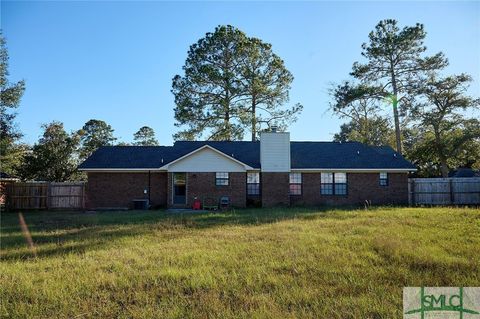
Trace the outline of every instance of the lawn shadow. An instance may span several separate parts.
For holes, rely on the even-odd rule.
[[[180,228],[193,229],[204,229],[228,226],[259,225],[297,219],[304,220],[320,218],[327,216],[334,218],[346,218],[340,214],[329,214],[333,212],[351,211],[352,207],[333,208],[329,207],[311,208],[297,208],[247,209],[234,209],[226,211],[195,213],[197,212],[169,212],[164,210],[148,211],[124,211],[87,213],[83,212],[58,212],[54,211],[24,212],[23,215],[31,233],[33,241],[38,248],[37,256],[41,258],[69,253],[83,253],[88,250],[100,249],[113,241],[126,237],[139,236],[163,229],[176,229]],[[29,259],[33,256],[21,248],[26,247],[26,242],[20,228],[18,213],[1,213],[1,260]]]

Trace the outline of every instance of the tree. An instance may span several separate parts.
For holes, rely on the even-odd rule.
[[[397,152],[402,153],[401,134],[398,104],[411,98],[409,95],[401,95],[408,92],[408,88],[420,73],[441,69],[449,63],[442,53],[438,53],[430,57],[420,57],[427,50],[423,43],[426,36],[423,25],[418,23],[412,27],[404,27],[401,31],[397,24],[396,20],[387,19],[379,22],[375,28],[369,35],[369,43],[362,43],[362,56],[369,60],[365,65],[355,61],[351,74],[356,78],[368,83],[375,83],[375,86],[382,88],[382,94],[389,97],[393,110],[396,139],[396,146]]]
[[[379,88],[370,86],[363,83],[357,84],[353,84],[349,82],[345,82],[330,89],[330,94],[334,100],[330,104],[330,110],[342,119],[347,119],[350,121],[341,126],[341,131],[334,136],[334,141],[339,141],[343,142],[350,141],[356,141],[371,145],[377,146],[390,144],[391,129],[388,119],[381,115],[381,103],[383,103],[383,96],[379,93]]]
[[[374,146],[382,146],[391,144],[391,138],[394,132],[391,128],[387,119],[380,117],[374,117],[376,118],[357,121],[351,121],[341,125],[340,132],[334,135],[333,140],[337,142],[346,142],[355,141]]]
[[[20,170],[20,176],[24,179],[30,180],[30,179],[50,181],[55,181],[59,182],[69,180],[76,170],[78,163],[75,155],[79,144],[80,138],[78,133],[69,134],[65,131],[62,122],[51,122],[53,123],[41,125],[44,130],[43,135],[33,147],[32,151],[25,156],[25,160]]]
[[[428,140],[428,146],[438,160],[439,161],[441,173],[443,177],[448,177],[449,168],[455,163],[452,160],[460,156],[465,147],[480,140],[480,122],[475,119],[469,119],[462,113],[469,108],[474,108],[480,105],[480,99],[476,99],[466,94],[470,83],[473,79],[468,75],[464,74],[441,77],[432,72],[427,78],[419,82],[417,86],[413,90],[422,98],[412,109],[412,113],[418,120],[418,124],[426,133],[425,139]]]
[[[415,164],[418,169],[416,175],[422,177],[432,177],[442,175],[442,165],[435,145],[435,133],[429,128],[425,128],[420,125],[414,129],[414,134],[405,138],[406,144],[410,144],[410,147],[406,148],[406,152],[405,156]],[[467,137],[473,125],[478,127],[478,124],[472,124],[474,123],[459,127],[444,133],[444,139],[449,142],[445,144],[444,153],[448,154],[447,161],[447,167],[452,168],[467,167],[476,169],[480,169],[480,139],[476,138],[468,138],[465,142],[465,137]]]
[[[289,95],[290,85],[293,80],[293,76],[286,68],[282,59],[272,52],[271,44],[265,43],[256,38],[249,38],[244,46],[242,46],[242,76],[246,90],[247,104],[245,108],[247,116],[245,125],[250,125],[251,137],[252,141],[256,141],[256,136],[258,131],[262,130],[262,124],[266,124],[269,127],[274,125],[278,127],[285,127],[290,123],[296,121],[296,115],[302,111],[303,106],[299,104],[294,105],[293,107],[285,109],[281,106],[289,101]]]
[[[155,137],[155,133],[153,129],[147,126],[142,126],[134,135],[134,145],[141,146],[155,146],[160,145],[158,141]]]
[[[112,127],[105,122],[101,120],[91,119],[85,123],[81,130],[78,132],[81,137],[81,145],[79,153],[81,160],[85,159],[93,153],[97,149],[102,146],[112,145],[113,142],[117,140],[113,135],[114,129],[113,131]]]
[[[266,125],[275,125],[283,127],[296,120],[296,116],[302,109],[301,105],[297,104],[290,108],[281,107],[290,100],[288,93],[293,77],[279,57],[272,52],[271,45],[254,38],[249,38],[241,31],[232,26],[218,26],[213,33],[209,33],[190,48],[184,67],[184,76],[177,75],[173,78],[172,91],[175,97],[175,118],[177,127],[188,126],[185,130],[181,131],[174,135],[174,140],[182,139],[193,140],[206,135],[208,140],[242,140],[246,130],[252,131],[252,140],[256,140],[256,132]]]
[[[239,125],[241,102],[243,92],[240,65],[240,47],[247,41],[244,33],[232,26],[218,26],[213,33],[207,33],[206,36],[191,46],[183,69],[185,73],[184,76],[177,75],[173,78],[172,91],[175,97],[175,110],[176,127],[188,125],[188,128],[175,134],[173,139],[177,140],[181,139],[192,140],[207,134],[207,140],[238,140],[242,138],[244,133],[243,127]]]
[[[22,164],[26,155],[30,150],[30,146],[24,143],[18,142],[7,145],[5,144],[5,146],[2,151],[3,152],[0,160],[0,165],[1,171],[13,176],[17,176],[19,168]]]
[[[8,53],[5,40],[0,30],[0,160],[2,164],[2,171],[6,172],[10,174],[15,174],[15,168],[23,154],[24,146],[15,145],[22,135],[16,127],[14,121],[17,114],[13,111],[19,106],[20,101],[25,89],[25,84],[23,80],[15,83],[10,83],[8,79]]]

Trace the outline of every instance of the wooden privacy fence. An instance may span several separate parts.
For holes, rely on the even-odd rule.
[[[415,178],[409,179],[409,203],[412,205],[422,204],[431,205],[480,205],[480,178],[473,177],[475,178]]]
[[[22,209],[83,209],[85,206],[85,182],[17,182],[6,185],[5,189],[6,201],[6,207],[13,210]]]

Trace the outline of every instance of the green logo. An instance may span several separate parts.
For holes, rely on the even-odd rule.
[[[429,318],[458,318],[462,319],[473,318],[480,318],[480,288],[474,287],[408,287],[404,289],[404,318],[418,318],[422,319]]]

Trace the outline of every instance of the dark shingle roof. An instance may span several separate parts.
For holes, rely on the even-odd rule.
[[[259,142],[242,142],[244,141],[232,142],[219,141],[217,142],[195,141],[183,141],[174,143],[174,146],[107,146],[101,147],[96,151],[79,166],[80,169],[105,168],[126,168],[130,169],[139,168],[158,168],[183,156],[207,144],[224,153],[252,167],[260,168]]]
[[[180,141],[171,146],[113,146],[101,147],[78,167],[82,169],[101,168],[158,168],[199,148],[204,145],[208,145],[254,168],[260,168],[260,143],[241,141],[234,142],[220,141]],[[291,169],[298,169],[321,168],[326,169],[414,169],[415,167],[401,156],[396,154],[390,147],[372,147],[356,142],[341,143],[333,142],[291,142]]]
[[[459,168],[455,170],[449,172],[448,176],[451,177],[457,178],[474,177],[480,177],[480,170],[475,170],[471,168]]]
[[[389,169],[414,169],[415,167],[401,156],[396,154],[390,147],[371,147],[361,143],[355,142],[340,143],[336,142],[291,142],[291,168],[305,168],[348,169],[378,169],[382,168]]]
[[[173,147],[155,146],[105,146],[98,149],[78,167],[82,169],[93,168],[158,168],[162,166],[162,157],[165,162],[171,161],[177,158],[177,156],[173,151]]]
[[[0,179],[16,179],[18,178],[14,176],[2,171],[0,171]]]

